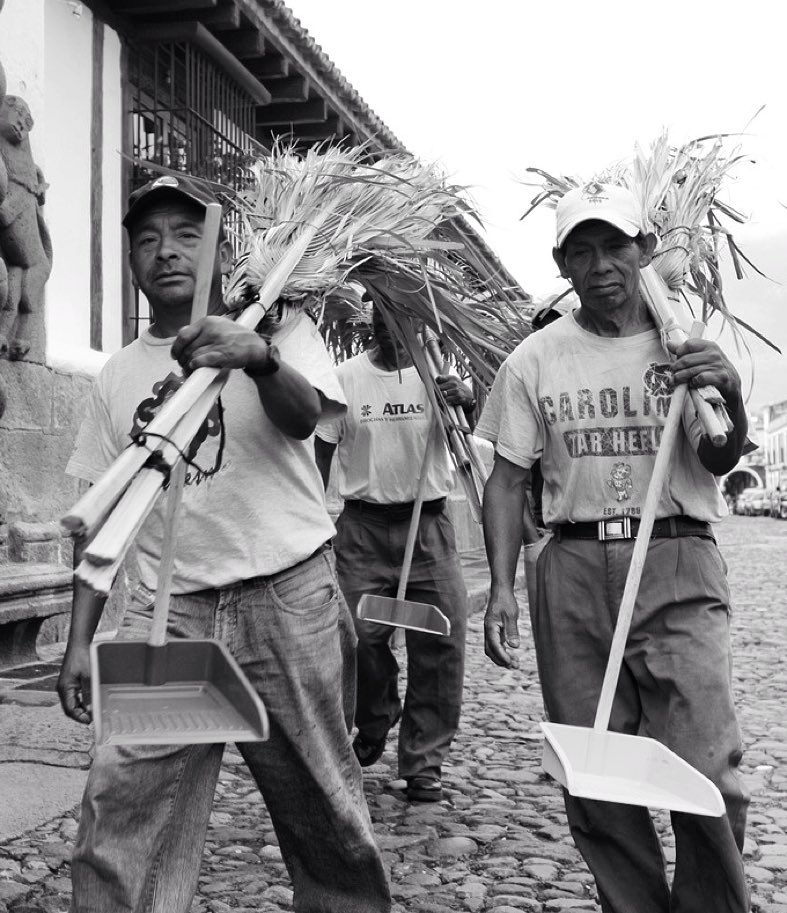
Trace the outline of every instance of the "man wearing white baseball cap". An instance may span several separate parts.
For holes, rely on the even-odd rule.
[[[633,238],[643,232],[641,207],[632,193],[624,187],[593,182],[581,187],[577,187],[568,192],[561,198],[556,211],[556,247],[560,250],[573,229],[585,221],[600,220],[618,229],[628,237]]]
[[[495,442],[495,463],[484,495],[484,528],[493,582],[485,620],[485,652],[497,665],[516,668],[519,639],[513,581],[524,526],[525,484],[534,461],[540,459],[544,480],[544,520],[552,534],[536,563],[537,598],[529,606],[545,709],[551,721],[591,727],[634,542],[674,384],[717,385],[735,425],[724,448],[714,448],[703,432],[688,398],[668,480],[660,499],[610,723],[611,730],[657,738],[717,784],[728,812],[718,819],[673,812],[677,862],[672,886],[667,883],[663,852],[648,811],[642,807],[580,799],[564,793],[571,833],[594,876],[603,913],[747,913],[749,906],[741,855],[748,798],[738,774],[742,743],[732,701],[728,587],[711,526],[727,512],[714,477],[733,469],[744,447],[747,425],[738,373],[716,343],[693,339],[676,348],[674,361],[667,363],[657,330],[639,293],[640,270],[651,261],[657,238],[643,230],[637,199],[623,188],[594,183],[568,192],[557,205],[555,261],[578,297],[581,306],[524,340],[507,360],[490,397],[500,405],[499,414],[483,414],[475,432]]]

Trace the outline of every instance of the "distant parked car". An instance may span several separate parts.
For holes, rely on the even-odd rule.
[[[769,515],[773,518],[787,519],[787,490],[782,491],[780,488],[776,488],[771,493],[769,501]]]
[[[747,502],[748,516],[760,516],[768,514],[770,506],[770,490],[763,488],[755,488],[750,495]]]
[[[744,490],[738,495],[735,506],[735,512],[740,515],[751,516],[761,513],[762,509],[762,502],[764,489],[757,487],[751,487]]]

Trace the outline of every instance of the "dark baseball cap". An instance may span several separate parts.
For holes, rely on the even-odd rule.
[[[162,175],[147,183],[133,192],[129,198],[127,211],[122,221],[123,226],[128,229],[135,219],[151,205],[159,197],[168,196],[179,196],[196,204],[203,208],[212,203],[220,202],[206,183],[190,177],[184,176]]]

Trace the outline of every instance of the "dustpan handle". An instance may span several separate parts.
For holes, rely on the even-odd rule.
[[[405,598],[414,551],[415,542],[420,522],[420,517],[425,496],[429,467],[437,438],[437,416],[435,415],[431,421],[419,477],[417,491],[410,522],[401,572],[396,597],[399,601]]]
[[[177,538],[177,520],[185,483],[186,464],[181,455],[171,470],[169,490],[163,533],[162,550],[159,565],[152,623],[148,640],[149,646],[161,646],[165,643]],[[199,257],[195,279],[195,287],[190,318],[192,323],[207,315],[210,298],[216,253],[222,217],[221,204],[211,203],[206,206]]]
[[[593,727],[596,732],[605,731],[608,726],[630,627],[654,522],[664,483],[670,464],[674,445],[682,419],[684,404],[688,389],[687,385],[681,384],[673,390],[668,414],[664,427],[637,534],[624,589]],[[688,338],[700,338],[704,330],[704,323],[694,321]]]
[[[171,472],[166,514],[163,532],[163,546],[159,565],[152,623],[148,641],[149,646],[161,646],[165,643],[177,538],[177,520],[185,481],[186,467],[185,461],[180,459]]]

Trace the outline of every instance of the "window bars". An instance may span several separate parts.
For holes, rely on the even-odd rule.
[[[128,83],[131,168],[127,190],[130,192],[161,173],[161,168],[205,178],[240,191],[248,180],[247,168],[252,156],[256,101],[201,50],[187,41],[166,42],[130,44],[128,54]],[[150,320],[147,303],[134,291],[134,300],[126,311],[132,324],[127,334],[130,342]],[[235,238],[235,217],[230,209],[226,217],[230,238]]]

